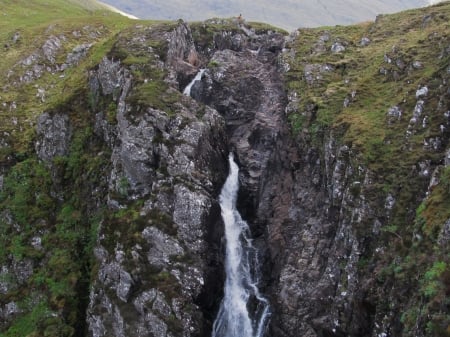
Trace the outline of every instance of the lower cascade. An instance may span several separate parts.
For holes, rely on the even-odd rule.
[[[224,291],[224,297],[213,325],[212,337],[262,337],[265,332],[270,314],[269,302],[260,292],[258,288],[258,252],[252,244],[249,225],[241,217],[236,207],[237,194],[239,187],[238,175],[239,169],[234,160],[233,154],[229,154],[229,160],[230,172],[222,189],[219,200],[225,228],[226,248],[225,266],[226,276]]]

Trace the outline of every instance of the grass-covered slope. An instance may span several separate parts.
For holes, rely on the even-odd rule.
[[[380,303],[386,301],[387,307],[396,308],[404,336],[417,336],[424,332],[430,336],[444,336],[450,333],[449,297],[450,293],[450,259],[448,245],[448,231],[450,219],[450,169],[448,157],[448,146],[450,131],[450,3],[446,2],[432,7],[377,17],[376,21],[353,26],[324,27],[315,29],[300,29],[290,44],[293,51],[285,57],[289,65],[286,77],[290,101],[287,111],[294,134],[302,144],[324,149],[329,135],[333,135],[340,144],[348,146],[352,154],[349,159],[352,166],[367,168],[371,176],[364,194],[367,203],[382,206],[374,213],[387,212],[386,225],[382,229],[384,244],[374,240],[371,225],[354,229],[375,246],[384,245],[387,252],[364,257],[359,271],[369,279],[371,274],[379,284]],[[354,195],[360,195],[359,184],[355,184]]]
[[[3,1],[0,5],[0,43],[2,47],[0,51],[0,88],[0,130],[4,142],[9,144],[0,148],[0,163],[5,161],[8,152],[27,151],[27,147],[33,128],[29,125],[33,123],[37,115],[63,102],[79,87],[85,86],[88,69],[96,64],[104,55],[112,36],[132,22],[121,15],[104,10],[93,1],[63,1],[57,0],[47,1]],[[77,54],[72,49],[85,45],[86,53],[77,61],[62,69],[69,53]]]
[[[100,216],[87,204],[91,194],[92,185],[97,183],[107,163],[108,153],[98,155],[101,148],[92,138],[92,130],[88,127],[93,117],[88,108],[88,73],[110,49],[118,32],[134,23],[124,17],[105,10],[94,2],[53,0],[19,1],[7,1],[0,2],[0,246],[0,262],[3,267],[0,273],[0,309],[3,318],[0,323],[0,336],[67,336],[82,335],[85,328],[85,314],[89,291],[92,248]],[[34,147],[37,117],[45,112],[65,112],[75,122],[68,156],[55,159],[52,172],[48,165],[37,159]],[[63,179],[58,184],[53,173]]]

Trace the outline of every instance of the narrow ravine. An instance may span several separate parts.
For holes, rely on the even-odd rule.
[[[264,335],[270,314],[269,302],[260,292],[258,288],[258,252],[252,244],[249,226],[241,217],[236,207],[237,194],[239,187],[239,169],[234,160],[233,154],[229,154],[229,160],[230,172],[220,194],[220,205],[225,228],[226,247],[225,266],[226,277],[224,289],[224,296],[216,319],[213,326],[212,337],[260,337]]]

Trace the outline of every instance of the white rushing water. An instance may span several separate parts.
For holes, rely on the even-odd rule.
[[[239,169],[235,162],[232,153],[229,157],[230,172],[220,194],[220,204],[225,227],[226,247],[225,267],[226,275],[224,290],[224,296],[218,314],[214,323],[212,337],[263,337],[270,313],[268,300],[261,295],[258,288],[258,255],[250,237],[249,225],[243,220],[236,208],[236,202],[239,185],[238,177]]]
[[[200,69],[199,71],[194,78],[185,88],[183,92],[184,95],[190,96],[192,87],[195,82],[201,80],[201,78],[206,69]]]

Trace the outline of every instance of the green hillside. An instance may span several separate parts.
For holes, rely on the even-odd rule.
[[[0,260],[3,265],[11,257],[20,264],[26,258],[32,258],[35,263],[33,275],[26,286],[14,286],[5,294],[0,295],[0,303],[18,303],[22,314],[14,320],[13,324],[0,323],[0,336],[73,336],[76,331],[84,331],[84,317],[87,298],[79,296],[81,288],[87,294],[90,274],[86,269],[90,265],[93,235],[90,231],[94,220],[80,218],[79,203],[73,199],[62,205],[56,205],[50,191],[52,187],[50,173],[47,167],[35,159],[32,141],[35,137],[36,117],[46,111],[64,109],[70,113],[79,113],[78,120],[85,118],[86,109],[67,105],[77,95],[85,96],[89,69],[95,66],[111,47],[113,38],[118,32],[135,23],[120,15],[104,10],[92,1],[83,1],[81,6],[77,1],[53,0],[19,1],[7,0],[0,3],[0,139],[0,175],[13,167],[9,174],[0,185],[0,213],[12,211],[13,217],[22,230],[17,234],[8,223],[0,222]],[[74,145],[74,156],[69,166],[75,175],[81,173],[79,165],[86,164],[79,151],[83,140],[82,135],[77,135],[79,145]],[[38,232],[46,234],[42,244],[43,250],[33,252],[25,242]],[[66,63],[68,54],[78,47],[82,52],[82,57],[72,63]],[[94,155],[89,161],[101,172],[100,160],[96,160]],[[66,179],[76,179],[67,171]]]
[[[27,151],[26,145],[29,140],[30,124],[34,123],[35,116],[63,101],[79,87],[85,85],[88,68],[96,65],[105,54],[110,39],[118,32],[134,22],[118,14],[104,10],[93,1],[81,1],[82,5],[75,1],[50,0],[29,1],[3,1],[0,5],[0,43],[2,47],[0,51],[0,75],[0,85],[2,89],[0,93],[0,132],[6,133],[10,136],[9,146],[0,150],[0,162],[4,161],[6,153],[10,151],[16,152]],[[65,63],[67,54],[79,45],[89,45],[88,57],[82,57],[77,64],[62,71],[60,66]],[[38,90],[46,97],[36,98]],[[46,41],[49,49],[44,52]],[[50,53],[46,57],[45,52]]]

